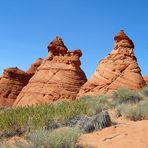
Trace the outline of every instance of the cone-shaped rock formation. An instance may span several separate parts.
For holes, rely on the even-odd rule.
[[[68,51],[67,47],[64,44],[61,38],[57,37],[49,44],[48,49],[48,56],[45,58],[35,74],[31,79],[26,87],[24,87],[14,104],[14,106],[29,106],[37,104],[42,104],[46,103],[60,99],[75,99],[77,94],[78,93],[80,88],[86,81],[86,77],[83,71],[81,70],[80,65],[81,65],[80,58],[82,54],[80,50],[76,50],[72,52]]]
[[[125,33],[122,30],[114,37],[115,43],[114,47],[110,54],[102,60],[99,63],[95,72],[90,79],[90,80],[85,83],[80,90],[78,97],[80,96],[87,95],[96,95],[105,93],[109,93],[116,89],[120,87],[127,87],[131,89],[138,89],[144,86],[145,82],[141,74],[141,71],[137,63],[137,61],[133,51],[134,47],[133,43]]]

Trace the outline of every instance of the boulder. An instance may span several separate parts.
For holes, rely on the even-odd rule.
[[[134,49],[134,45],[131,39],[125,34],[123,30],[122,30],[114,37],[115,43],[115,44],[112,51],[104,59],[100,61],[96,69],[96,70],[92,76],[81,88],[77,96],[78,97],[86,95],[98,95],[108,93],[110,93],[120,87],[127,87],[127,88],[135,90],[140,88],[144,86],[145,82],[141,74],[141,71],[139,66],[138,65],[136,57],[135,57],[133,49]]]
[[[48,46],[48,54],[47,56],[43,61],[41,65],[38,69],[35,74],[31,79],[26,87],[24,87],[14,104],[15,107],[22,106],[29,106],[39,104],[43,104],[61,99],[69,99],[71,100],[76,99],[76,96],[79,91],[80,87],[87,81],[86,77],[83,71],[81,70],[80,65],[81,65],[80,58],[82,55],[81,50],[69,51],[68,50],[66,46],[64,44],[61,38],[57,36]]]

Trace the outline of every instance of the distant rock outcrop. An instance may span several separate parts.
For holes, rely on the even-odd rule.
[[[29,106],[38,104],[42,104],[46,103],[60,99],[75,99],[77,94],[78,93],[81,86],[87,81],[84,72],[81,70],[80,65],[81,65],[80,58],[82,54],[80,50],[76,50],[72,52],[68,51],[67,47],[64,44],[61,38],[60,37],[56,37],[48,46],[48,55],[43,61],[37,72],[35,74],[31,79],[26,87],[24,87],[14,104],[14,106]]]
[[[80,96],[87,95],[96,95],[100,94],[109,93],[116,89],[120,87],[127,87],[131,89],[138,89],[144,86],[145,82],[141,74],[141,71],[138,65],[137,60],[133,52],[134,46],[133,42],[129,38],[123,31],[121,31],[114,37],[115,43],[115,44],[113,49],[109,55],[102,60],[99,63],[95,72],[90,79],[90,80],[85,83],[80,90],[78,97]]]
[[[24,86],[28,83],[29,78],[27,74],[21,70],[16,67],[14,68],[10,68],[4,69],[3,76],[1,77],[0,84],[0,106],[12,106],[12,105],[20,92]]]
[[[144,76],[144,79],[147,85],[148,85],[148,76]]]
[[[12,106],[17,97],[21,91],[23,87],[27,85],[29,80],[34,74],[37,69],[40,65],[42,61],[42,59],[37,59],[39,60],[35,61],[27,71],[28,72],[25,72],[17,68],[18,67],[4,69],[4,71],[2,77],[0,77],[0,106]]]

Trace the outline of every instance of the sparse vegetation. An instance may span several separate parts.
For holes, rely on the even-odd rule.
[[[56,102],[51,104],[36,106],[21,108],[11,108],[3,110],[4,109],[0,110],[0,128],[1,138],[12,137],[20,134],[24,136],[27,134],[26,138],[28,139],[29,144],[31,148],[38,147],[44,147],[48,148],[49,144],[53,148],[72,148],[81,132],[88,132],[101,128],[100,120],[97,116],[101,111],[106,110],[111,107],[111,103],[106,99],[108,98],[104,96],[88,97],[86,96],[74,101],[66,101]],[[97,127],[92,130],[85,131],[83,126],[80,130],[78,123],[83,117],[84,119],[86,115],[92,121],[91,123],[89,119],[85,124],[85,128],[91,127],[93,126],[98,124],[98,128]],[[77,119],[74,125],[72,127],[70,122],[75,119]],[[15,143],[16,147],[23,144],[20,142]],[[61,127],[67,126],[65,129]]]
[[[146,86],[142,88],[141,93],[146,97],[148,97],[148,86]]]
[[[76,142],[81,133],[79,130],[80,129],[74,128],[70,128],[64,127],[66,128],[61,128],[54,130],[49,133],[49,145],[53,148],[74,148]]]
[[[122,104],[117,107],[117,111],[118,115],[121,115],[131,120],[135,121],[139,120],[148,119],[148,100],[143,100],[145,101],[140,101],[140,102],[134,105],[130,104]]]
[[[143,99],[141,95],[140,97],[140,94],[136,91],[131,90],[126,88],[119,88],[119,89],[114,92],[113,93],[113,97],[112,95],[113,99],[113,103],[116,105],[119,105],[123,103],[127,104],[132,103],[133,104],[137,103]]]
[[[14,129],[19,128],[23,129],[27,129],[31,128],[32,129],[45,128],[52,129],[56,128],[54,123],[57,123],[57,127],[61,126],[59,125],[64,125],[68,119],[83,116],[81,115],[86,115],[91,116],[109,108],[110,107],[110,103],[108,102],[106,98],[101,96],[102,97],[92,97],[90,98],[84,97],[74,101],[64,101],[46,105],[35,106],[31,107],[19,108],[11,108],[4,111],[2,109],[0,112],[0,117],[1,115],[0,122],[0,131],[2,131]]]
[[[29,144],[29,148],[42,148],[40,147],[47,148],[74,148],[76,142],[78,138],[81,134],[81,131],[77,128],[63,127],[58,129],[47,131],[49,130],[42,129],[38,129],[30,132],[26,137],[27,140]]]
[[[113,102],[115,105],[115,106],[117,113],[118,116],[123,116],[131,120],[135,121],[139,120],[148,119],[148,100],[146,98],[148,94],[148,87],[145,87],[138,91],[133,91],[126,88],[121,88],[114,92],[113,95]]]
[[[44,129],[36,129],[38,130],[34,130],[27,134],[26,137],[27,140],[29,144],[30,148],[37,148],[44,147],[49,148],[49,141],[48,134],[49,136],[49,131]]]
[[[24,140],[13,141],[13,143],[6,140],[1,141],[0,143],[0,147],[3,148],[3,147],[6,148],[5,146],[9,147],[7,148],[13,148],[11,147],[18,148],[74,148],[78,138],[81,134],[81,131],[77,128],[63,127],[61,128],[60,128],[53,130],[38,129],[30,131],[30,132],[25,134],[24,136]]]

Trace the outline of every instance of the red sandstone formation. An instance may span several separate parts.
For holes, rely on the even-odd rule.
[[[12,106],[12,105],[20,92],[24,86],[28,83],[29,78],[27,74],[21,70],[16,67],[17,68],[10,68],[4,69],[3,76],[1,77],[0,84],[0,106]]]
[[[141,71],[138,65],[137,60],[133,52],[134,46],[133,42],[129,38],[123,31],[121,31],[114,37],[115,43],[114,47],[110,54],[100,61],[95,72],[90,79],[90,80],[85,83],[80,90],[78,97],[80,96],[87,95],[96,95],[100,94],[109,93],[116,89],[120,87],[127,87],[131,89],[138,89],[144,86],[145,82],[141,74]]]
[[[80,50],[76,50],[72,52],[68,51],[61,38],[57,37],[49,44],[48,49],[48,55],[43,61],[37,72],[35,74],[31,79],[26,87],[24,87],[14,104],[14,106],[29,106],[38,104],[42,104],[46,103],[60,99],[75,99],[77,94],[78,93],[80,88],[86,81],[86,77],[83,71],[81,70],[80,65],[81,65],[80,58],[82,54]]]
[[[21,70],[16,67],[14,68],[10,68],[4,69],[4,72],[2,77],[0,77],[0,106],[12,106],[17,97],[21,91],[23,87],[27,85],[29,80],[34,74],[37,69],[40,65],[42,61],[40,58],[36,60],[27,71],[25,74],[25,72]]]
[[[147,85],[148,85],[148,76],[144,76],[144,79]]]
[[[38,58],[31,66],[26,72],[29,76],[30,75],[31,78],[35,73],[37,69],[41,64],[43,60],[42,58]]]

